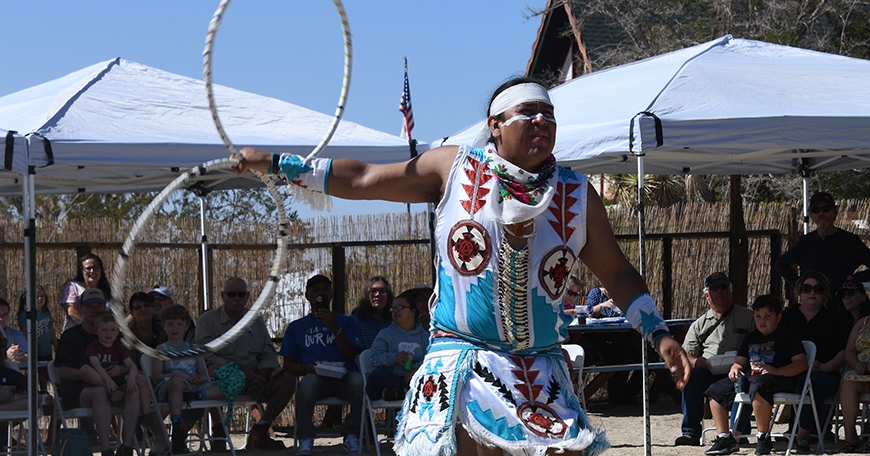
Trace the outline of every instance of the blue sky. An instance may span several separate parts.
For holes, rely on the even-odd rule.
[[[406,0],[344,0],[354,44],[353,72],[345,119],[398,136],[402,120],[398,108],[403,82],[403,57],[408,56],[411,90],[416,125],[413,136],[426,142],[455,133],[483,117],[490,94],[504,80],[524,73],[540,23],[540,17],[526,18],[529,8],[543,8],[547,0],[450,0],[428,1]],[[202,52],[207,26],[219,2],[163,0],[132,1],[78,0],[73,2],[33,0],[18,2],[0,0],[5,12],[0,35],[6,54],[0,75],[0,96],[63,76],[91,64],[119,57],[190,77],[202,79]],[[330,0],[235,0],[227,10],[215,44],[214,71],[216,83],[272,97],[332,115],[339,95],[343,62],[342,40],[337,12]],[[406,210],[404,205],[393,203],[336,202],[333,214],[394,212]],[[295,204],[301,216],[322,215]]]

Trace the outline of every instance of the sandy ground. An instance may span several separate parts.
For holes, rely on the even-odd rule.
[[[604,453],[608,456],[635,456],[644,454],[643,415],[641,405],[612,406],[605,403],[589,404],[589,415],[592,421],[605,428],[612,448]],[[674,440],[680,435],[681,414],[679,406],[664,396],[657,403],[651,405],[651,454],[660,455],[695,456],[702,455],[709,446],[709,442],[703,447],[673,447]],[[317,438],[314,455],[318,456],[345,455],[340,438]],[[254,451],[240,450],[239,454],[255,456],[279,456],[296,454],[293,449],[282,451]],[[738,455],[754,455],[756,439],[752,438],[750,443],[742,445]],[[293,446],[292,434],[285,437],[285,433],[279,431],[275,436],[284,441],[289,449]],[[784,455],[786,448],[786,443],[776,441],[773,454]],[[835,444],[828,442],[826,446],[826,453],[833,454],[834,450],[842,446],[842,442]],[[381,444],[381,454],[385,456],[394,455],[390,445]],[[374,448],[364,448],[365,454],[375,455]],[[236,440],[239,447],[243,446],[243,441],[240,435]],[[707,419],[704,426],[712,426],[712,420]],[[713,438],[713,433],[709,433],[707,438]],[[211,453],[217,455],[230,453]]]

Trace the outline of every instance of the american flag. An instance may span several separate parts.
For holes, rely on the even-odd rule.
[[[405,64],[404,87],[399,107],[399,111],[404,114],[403,123],[401,134],[401,137],[405,139],[412,140],[411,132],[414,127],[414,121],[411,100],[408,73],[407,64],[407,60],[405,57]]]

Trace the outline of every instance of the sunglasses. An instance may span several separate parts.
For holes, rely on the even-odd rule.
[[[823,294],[825,288],[820,284],[812,285],[806,284],[802,284],[800,288],[801,293],[807,293],[813,292],[817,294]]]
[[[232,291],[228,292],[224,292],[226,296],[231,297],[229,298],[241,297],[245,297],[248,295],[248,291],[240,291],[238,292]]]
[[[725,290],[729,288],[729,284],[718,284],[720,285],[715,285],[708,287],[708,290],[712,292],[716,291]]]
[[[395,306],[390,309],[392,313],[393,312],[397,312],[400,311],[404,309],[409,309],[412,307],[408,306]]]
[[[133,311],[137,311],[146,308],[151,308],[154,306],[150,303],[145,303],[145,304],[134,306],[131,308]]]
[[[570,296],[575,297],[579,296],[580,294],[579,292],[575,292],[567,289],[566,294]]]
[[[819,214],[817,213],[823,212],[827,213],[831,211],[833,209],[831,205],[826,205],[822,206],[815,206],[811,208],[811,212],[814,214]]]

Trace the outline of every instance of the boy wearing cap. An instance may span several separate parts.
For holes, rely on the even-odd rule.
[[[682,345],[688,355],[692,366],[690,378],[682,392],[682,436],[675,440],[675,446],[700,446],[700,441],[705,397],[704,393],[711,384],[727,376],[727,373],[713,375],[707,361],[710,357],[739,349],[744,337],[755,328],[753,312],[745,307],[734,305],[732,301],[731,283],[725,272],[716,272],[705,278],[703,292],[710,309],[690,326]]]
[[[857,235],[834,226],[839,211],[834,199],[828,192],[816,192],[809,200],[810,215],[818,229],[800,237],[796,243],[775,262],[776,271],[793,287],[799,276],[791,267],[792,263],[798,265],[800,274],[813,270],[821,272],[829,278],[832,287],[837,287],[854,274],[855,278],[863,282],[870,280],[870,269],[855,274],[855,270],[862,265],[870,267],[870,249]]]

